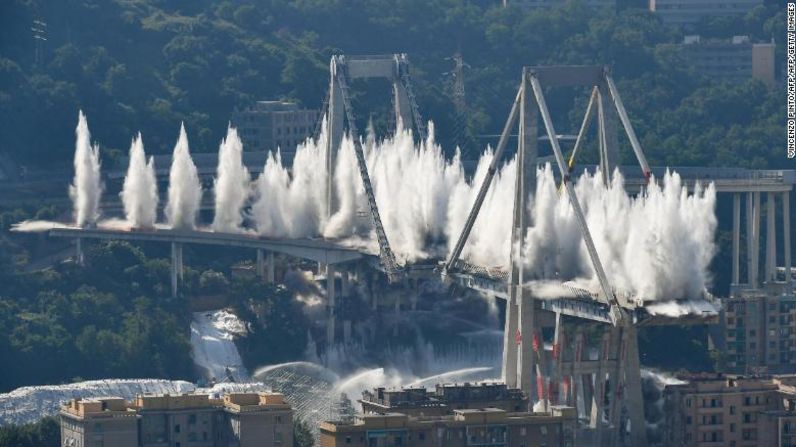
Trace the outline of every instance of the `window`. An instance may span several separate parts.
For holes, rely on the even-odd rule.
[[[425,432],[420,432],[418,435],[419,440],[425,440]]]
[[[197,418],[195,414],[190,414],[188,417],[188,424],[191,425],[195,425],[197,420]]]
[[[283,442],[283,433],[278,431],[274,433],[274,443],[277,445],[281,445]]]
[[[281,424],[282,423],[282,419],[281,415],[277,415],[275,418],[277,424]]]
[[[520,435],[523,436],[527,436],[527,431],[526,427],[521,427],[520,431]]]
[[[545,425],[541,425],[543,426],[540,426],[540,433],[543,435],[547,435],[547,427]]]
[[[345,442],[347,443],[345,444],[351,444],[352,440],[351,436],[346,436]]]
[[[730,426],[729,430],[732,434],[733,432],[734,434],[736,427],[735,423],[731,423]]]
[[[176,433],[180,433],[181,431],[180,424],[176,424],[174,427],[174,432]]]

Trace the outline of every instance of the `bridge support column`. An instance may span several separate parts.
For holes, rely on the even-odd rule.
[[[630,422],[630,445],[643,447],[647,446],[646,427],[644,416],[644,407],[642,390],[637,336],[636,327],[631,324],[627,324],[623,329],[626,349],[623,361],[625,374],[625,386],[623,394]]]
[[[85,262],[84,253],[82,245],[82,239],[80,238],[76,238],[75,240],[76,254],[76,261],[79,266],[84,266]]]
[[[274,252],[268,252],[268,258],[266,274],[266,281],[269,283],[275,283],[275,256]]]
[[[769,192],[766,195],[766,204],[767,208],[766,215],[766,231],[765,282],[774,282],[776,279],[776,249],[776,222],[775,199],[775,193]]]
[[[409,289],[411,309],[412,311],[416,311],[419,297],[419,280],[409,278]]]
[[[753,226],[754,233],[753,238],[754,249],[753,256],[753,270],[755,287],[759,287],[760,282],[759,266],[760,262],[760,244],[761,222],[761,192],[753,192],[754,203],[753,208],[754,209]]]
[[[351,320],[351,308],[352,304],[351,295],[351,273],[347,270],[340,270],[341,284],[341,291],[340,295],[343,323],[343,341],[345,345],[350,344],[352,323]]]
[[[554,405],[558,405],[566,401],[566,393],[568,393],[568,386],[563,385],[563,369],[562,367],[564,358],[565,348],[567,342],[562,319],[562,314],[556,311],[555,318],[555,330],[553,343],[552,358],[554,365],[552,372],[551,384],[549,392],[550,398],[550,403]]]
[[[591,405],[590,420],[590,426],[594,431],[594,436],[593,445],[604,445],[602,437],[603,431],[603,419],[605,395],[605,378],[606,362],[608,354],[610,334],[607,330],[602,335],[600,347],[598,369],[594,377],[594,382]]]
[[[182,243],[172,242],[171,247],[171,287],[172,297],[176,297],[178,293],[178,284],[183,278],[183,258]]]
[[[512,388],[518,387],[529,396],[529,406],[533,406],[536,398],[542,398],[539,384],[534,388],[534,375],[538,374],[537,363],[544,358],[544,345],[536,324],[535,299],[524,290],[524,267],[523,263],[525,234],[532,223],[532,217],[528,212],[528,201],[534,199],[536,188],[536,170],[538,147],[538,108],[533,92],[529,90],[527,69],[523,69],[522,83],[519,94],[519,105],[517,165],[512,223],[509,285],[509,296],[507,301],[504,340],[503,372],[507,385]],[[506,126],[512,126],[512,113]],[[538,375],[537,381],[544,379]],[[538,343],[535,348],[534,341]]]
[[[748,281],[749,287],[758,288],[759,246],[760,204],[760,192],[749,192],[746,199],[747,215],[747,245]]]
[[[740,281],[740,268],[739,264],[740,256],[739,252],[740,250],[740,193],[733,193],[733,223],[732,256],[732,284],[737,285]]]
[[[401,314],[401,293],[396,293],[395,306],[394,308],[395,312],[395,323],[393,327],[393,336],[399,336],[399,330]]]
[[[352,326],[352,322],[350,319],[346,319],[343,323],[343,340],[344,344],[349,345],[351,342]]]
[[[534,306],[533,298],[521,290],[522,285],[511,286],[517,288],[516,298],[519,302],[518,313],[519,335],[518,339],[519,349],[519,362],[518,387],[529,396],[529,405],[532,409],[537,399],[542,399],[543,395],[540,382],[543,378],[537,374],[537,355],[543,354],[543,342],[539,339]],[[535,376],[537,383],[533,384]]]
[[[263,279],[265,275],[264,272],[264,251],[261,249],[256,249],[256,274],[258,278]]]
[[[377,284],[378,278],[376,273],[372,273],[370,276],[369,289],[371,292],[371,300],[372,310],[377,312],[378,308],[378,304],[379,300],[378,300],[380,289]]]
[[[267,263],[266,260],[266,254],[264,249],[258,249],[257,251],[256,272],[257,276],[268,283],[275,283],[275,255],[272,251],[267,252]]]
[[[609,374],[610,393],[609,398],[609,408],[608,412],[610,432],[609,433],[609,446],[621,446],[622,427],[620,415],[623,404],[621,397],[624,369],[623,367],[624,347],[626,343],[625,336],[625,331],[617,327],[611,328],[612,359]]]
[[[335,266],[328,264],[326,265],[327,285],[326,290],[328,311],[327,330],[327,342],[328,346],[333,346],[335,343],[336,317],[336,302],[335,279]]]
[[[519,310],[517,304],[511,298],[512,293],[506,301],[506,310],[503,339],[503,379],[508,388],[518,388],[517,377],[518,337],[518,318]]]
[[[576,409],[576,419],[580,417],[580,415],[586,413],[580,411],[579,396],[582,392],[583,386],[583,377],[581,365],[584,342],[584,336],[581,328],[577,327],[574,339],[575,341],[573,356],[572,368],[570,376],[571,388],[571,402],[566,403]]]
[[[346,69],[342,66],[338,66],[336,57],[332,57],[330,64],[330,75],[329,98],[327,116],[326,171],[327,176],[326,189],[326,216],[329,217],[334,214],[335,209],[334,172],[337,152],[341,143],[343,136],[344,107],[343,100],[343,93],[339,83],[337,81],[337,70],[341,70]]]
[[[396,119],[396,131],[399,119],[402,123],[404,129],[411,129],[413,121],[411,107],[409,98],[405,88],[398,75],[393,79],[392,86],[393,84],[394,104],[395,108],[394,112]]]
[[[791,257],[790,212],[789,192],[785,191],[782,195],[783,225],[783,234],[784,256],[785,280],[788,289],[792,288]]]

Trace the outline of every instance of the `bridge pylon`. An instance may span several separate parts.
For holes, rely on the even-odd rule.
[[[328,218],[334,213],[337,206],[333,182],[336,159],[344,133],[344,123],[347,122],[348,131],[354,142],[358,166],[367,198],[373,225],[379,242],[381,263],[390,281],[397,281],[400,271],[383,227],[370,180],[363,150],[360,141],[350,95],[349,80],[363,78],[383,78],[391,81],[396,126],[399,121],[405,126],[413,126],[419,139],[426,139],[426,129],[419,112],[413,89],[409,68],[409,62],[406,54],[394,54],[371,56],[355,56],[333,55],[330,62],[330,83],[327,98],[324,105],[324,112],[327,121],[326,164],[327,179],[326,186],[326,212]]]
[[[570,401],[577,407],[579,384],[582,380],[583,397],[589,394],[587,417],[597,444],[646,446],[646,438],[636,333],[633,318],[619,302],[604,270],[570,177],[592,121],[596,118],[601,171],[606,185],[610,180],[611,171],[619,164],[617,118],[622,123],[644,177],[648,179],[651,172],[608,69],[601,66],[559,66],[555,67],[524,67],[519,88],[490,165],[457,242],[443,268],[444,276],[470,267],[460,257],[500,163],[513,126],[518,125],[518,141],[509,269],[507,277],[507,303],[504,335],[503,376],[508,386],[519,388],[528,395],[530,405],[547,409],[549,405]],[[561,316],[556,314],[552,361],[548,361],[542,329],[543,317],[541,303],[525,285],[531,279],[524,270],[525,235],[533,223],[527,202],[535,197],[540,117],[547,138],[552,148],[562,181],[561,190],[570,203],[600,286],[600,293],[597,299],[609,307],[609,324],[602,335],[601,352],[596,369],[586,374],[583,370],[564,375],[566,369],[580,368],[589,360],[582,357],[583,333],[571,337],[580,353],[565,366],[562,362],[563,341],[567,339]],[[566,162],[545,99],[543,84],[550,87],[565,86],[592,86],[590,100],[571,155]],[[629,419],[631,431],[627,438],[626,424],[621,415]],[[566,393],[560,391],[561,383],[568,383]]]

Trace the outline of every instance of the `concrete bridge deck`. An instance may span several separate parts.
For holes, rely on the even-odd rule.
[[[220,233],[209,231],[194,231],[163,229],[161,228],[150,230],[63,227],[58,227],[47,230],[48,236],[75,239],[86,239],[144,241],[189,244],[218,245],[258,249],[283,254],[324,264],[335,264],[363,259],[368,255],[329,240],[319,239],[278,239],[264,238],[251,234]]]

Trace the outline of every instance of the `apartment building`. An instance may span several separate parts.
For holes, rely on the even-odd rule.
[[[758,79],[770,86],[775,86],[775,46],[774,42],[766,43],[752,43],[748,36],[737,36],[727,39],[705,39],[697,35],[690,35],[685,37],[683,43],[674,45],[665,43],[661,46],[674,46],[683,57],[684,61],[697,75],[706,77],[712,80],[737,83],[743,82],[753,78]]]
[[[281,394],[261,393],[257,394],[228,394],[221,398],[213,398],[205,394],[138,396],[131,402],[120,398],[110,397],[71,400],[63,406],[60,413],[61,443],[63,447],[262,447],[292,446],[293,430],[292,410]]]
[[[786,292],[781,284],[772,283],[761,289],[742,289],[736,286],[731,292],[731,296],[725,301],[724,320],[726,348],[728,370],[738,373],[750,374],[773,373],[796,373],[796,295]]]
[[[520,412],[528,410],[528,403],[526,398],[520,390],[510,389],[503,383],[479,383],[475,384],[466,383],[462,384],[438,384],[434,390],[430,391],[423,387],[413,388],[393,389],[377,388],[371,391],[364,391],[360,402],[364,414],[372,414],[396,412],[412,416],[436,416],[453,414],[454,410],[463,409],[495,408],[510,412]]]
[[[649,10],[655,13],[665,24],[679,26],[688,26],[696,24],[702,20],[737,15],[745,15],[754,8],[763,4],[763,0],[649,0]]]
[[[362,414],[355,417],[354,421],[334,421],[322,422],[320,426],[320,447],[357,446],[376,447],[399,446],[426,447],[459,447],[469,446],[492,447],[528,447],[532,446],[561,447],[573,447],[576,417],[574,408],[552,406],[550,413],[511,413],[497,408],[465,409],[453,410],[453,414],[442,416],[411,416],[400,413]]]
[[[301,109],[296,103],[280,101],[258,101],[254,105],[241,110],[235,110],[232,115],[231,122],[237,128],[245,149],[249,151],[275,151],[279,148],[286,152],[294,152],[297,145],[313,135],[319,116],[319,110]]]
[[[757,447],[792,447],[796,445],[796,426],[793,421],[796,416],[796,376],[745,377],[713,375],[686,377],[688,384],[670,385],[664,389],[665,444],[689,447],[696,446]]]

